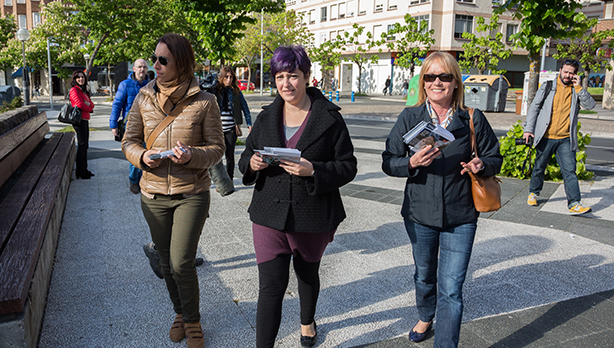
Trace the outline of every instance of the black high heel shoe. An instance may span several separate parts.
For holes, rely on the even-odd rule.
[[[301,345],[301,347],[305,348],[309,348],[314,346],[317,340],[317,326],[314,320],[314,331],[316,332],[314,336],[305,336],[301,335],[300,341]]]
[[[95,175],[95,174],[89,171],[86,172],[88,173],[90,177],[94,177]]]

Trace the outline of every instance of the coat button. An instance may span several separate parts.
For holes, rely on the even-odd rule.
[[[279,203],[280,201],[280,199],[279,198],[275,198],[274,201],[274,202]]]

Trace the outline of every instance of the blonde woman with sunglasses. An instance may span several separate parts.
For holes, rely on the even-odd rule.
[[[468,172],[484,176],[494,176],[499,172],[502,162],[497,138],[483,113],[477,109],[473,114],[479,157],[473,157],[470,142],[470,113],[463,103],[463,87],[460,69],[455,59],[449,53],[435,52],[425,59],[419,78],[419,101],[417,106],[407,108],[402,111],[386,142],[386,149],[383,153],[383,171],[390,176],[407,177],[404,201],[401,211],[411,243],[415,269],[414,277],[417,309],[419,314],[419,322],[410,330],[409,341],[418,342],[425,340],[436,318],[434,348],[454,347],[458,345],[463,306],[462,288],[466,275],[477,226],[478,213],[474,206]],[[403,136],[421,121],[441,125],[454,135],[455,140],[441,150],[429,144],[414,154],[403,141]]]

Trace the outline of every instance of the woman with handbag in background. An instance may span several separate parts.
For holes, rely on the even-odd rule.
[[[200,237],[210,206],[210,180],[208,168],[220,161],[225,149],[219,110],[214,95],[201,91],[194,75],[195,61],[192,46],[185,37],[175,34],[166,34],[159,39],[152,60],[157,77],[140,90],[128,115],[127,127],[122,143],[122,150],[128,160],[136,167],[144,171],[140,182],[142,210],[160,258],[161,269],[176,315],[169,332],[169,338],[177,343],[187,337],[187,348],[202,348],[204,343],[199,310],[199,284],[195,264],[195,258]],[[159,153],[172,149],[170,157],[156,158]]]
[[[90,114],[94,108],[94,104],[90,98],[90,93],[87,86],[87,79],[84,72],[80,71],[74,71],[72,75],[71,85],[72,87],[69,93],[69,97],[72,107],[81,109],[81,120],[78,125],[73,125],[77,138],[76,169],[76,179],[89,179],[95,175],[88,170],[87,163],[87,150],[89,146],[89,124]]]
[[[475,110],[473,117],[479,157],[474,157],[472,153],[470,123],[470,114],[463,102],[463,88],[461,72],[455,58],[444,52],[435,52],[426,58],[422,66],[419,81],[419,101],[417,106],[406,108],[402,111],[386,142],[386,149],[383,153],[383,171],[390,176],[407,177],[405,195],[401,211],[411,243],[415,267],[414,277],[419,321],[410,331],[409,338],[412,342],[419,342],[425,339],[436,317],[434,348],[457,347],[458,343],[463,307],[462,288],[466,275],[477,226],[478,213],[473,202],[469,172],[481,176],[492,177],[498,173],[502,164],[498,140],[482,111]],[[441,150],[428,145],[413,154],[403,140],[403,136],[421,121],[439,124],[454,135],[455,140]]]

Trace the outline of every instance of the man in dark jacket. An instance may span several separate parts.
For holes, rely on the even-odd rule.
[[[147,73],[148,69],[147,62],[143,59],[138,59],[134,62],[133,71],[128,78],[120,83],[112,105],[112,109],[109,122],[111,130],[116,138],[121,141],[120,135],[125,129],[125,118],[130,110],[133,102],[142,87],[146,85],[149,81]],[[135,194],[140,193],[139,182],[143,171],[130,164],[130,172],[129,176],[130,186],[130,191]]]

